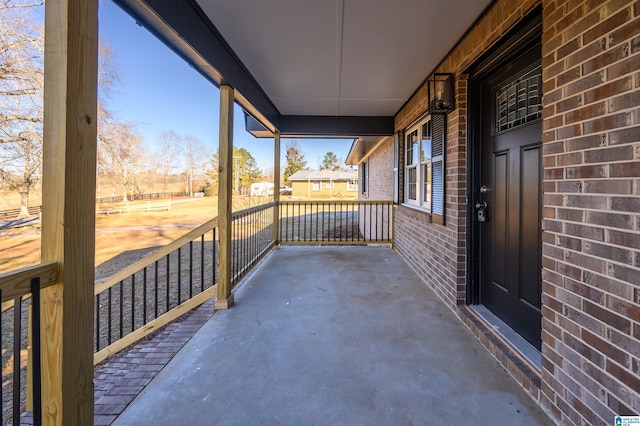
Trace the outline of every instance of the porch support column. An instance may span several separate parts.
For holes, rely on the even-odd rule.
[[[280,158],[281,154],[280,133],[275,131],[274,136],[274,200],[275,204],[273,216],[273,240],[276,247],[279,245],[279,232],[280,218],[279,216],[280,208],[279,204],[280,200],[280,194],[279,189],[281,184],[280,181],[281,177],[280,170]]]
[[[95,229],[97,109],[98,11],[98,0],[47,0],[45,11],[45,30],[43,160],[42,241],[41,256],[43,262],[54,261],[59,263],[59,284],[45,289],[42,295],[42,360],[43,424],[60,425],[92,425],[94,417],[93,356]]]
[[[219,137],[219,167],[218,210],[219,252],[217,299],[214,304],[214,309],[229,309],[233,304],[233,297],[231,293],[232,283],[232,201],[233,121],[234,89],[227,85],[220,85],[220,114]]]

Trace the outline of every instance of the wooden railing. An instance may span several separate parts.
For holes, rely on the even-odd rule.
[[[21,415],[26,411],[32,412],[34,424],[40,424],[42,417],[42,401],[40,333],[40,290],[58,282],[58,263],[50,262],[10,272],[0,275],[0,297],[2,304],[2,312],[0,318],[0,342],[2,353],[2,384],[0,388],[0,412],[2,416],[2,424],[19,424]]]
[[[94,363],[99,363],[110,355],[123,349],[215,296],[217,287],[218,245],[217,218],[214,218],[169,244],[96,285],[95,290],[95,346]],[[237,283],[242,277],[273,245],[273,212],[275,202],[233,213],[232,217],[233,245],[232,283]]]
[[[288,201],[279,203],[280,213],[280,222],[279,243],[284,244],[312,245],[323,244],[357,245],[376,244],[392,244],[392,221],[393,203],[389,201],[330,201]]]
[[[217,218],[214,218],[100,283],[95,286],[95,348],[94,363],[98,363],[110,355],[126,347],[156,330],[186,312],[198,306],[215,295],[216,288]]]
[[[95,344],[94,363],[100,362],[110,355],[126,347],[215,296],[217,287],[218,243],[216,217],[146,257],[138,261],[95,286]],[[392,203],[388,201],[288,201],[262,205],[237,212],[232,215],[232,284],[236,284],[276,243],[274,239],[274,218],[278,218],[279,242],[285,244],[386,244],[392,243]],[[2,361],[3,373],[2,397],[0,401],[5,423],[25,411],[25,405],[19,401],[26,401],[26,410],[34,412],[34,422],[41,417],[40,410],[39,289],[58,283],[58,265],[52,262],[0,275],[0,292],[2,303],[1,343],[5,345],[12,339],[12,349],[3,347]],[[26,380],[30,382],[28,396],[23,398]],[[13,393],[6,392],[10,381]]]
[[[0,211],[0,220],[10,220],[17,219],[20,213],[21,209],[19,208],[17,209],[12,209],[4,210]],[[29,206],[28,209],[29,215],[34,216],[40,214],[41,210],[41,206]]]

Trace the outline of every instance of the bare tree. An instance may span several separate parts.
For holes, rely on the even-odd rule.
[[[36,23],[32,16],[35,7],[43,4],[36,2],[1,0],[0,5],[0,179],[4,181],[10,189],[19,192],[21,197],[21,217],[28,215],[28,207],[29,195],[34,186],[39,182],[41,173],[42,133],[43,114],[42,105],[43,71],[43,49],[44,43],[42,26]]]
[[[41,178],[42,155],[43,93],[43,60],[44,42],[42,25],[36,22],[35,14],[41,13],[44,2],[29,0],[0,0],[0,178],[10,190],[18,191],[21,197],[21,216],[28,215],[29,194],[38,184]],[[110,46],[101,41],[99,53],[100,64],[99,71],[100,105],[119,81],[119,75]],[[107,128],[112,128],[114,124],[113,117],[109,117]],[[98,128],[99,134],[105,131],[99,119]],[[113,137],[102,135],[103,144]]]
[[[128,194],[134,193],[137,186],[137,177],[141,170],[141,164],[144,157],[144,151],[141,143],[142,139],[137,133],[134,124],[116,121],[107,111],[99,107],[99,121],[101,125],[101,131],[98,135],[99,142],[98,157],[98,174],[113,185],[115,189],[121,189],[124,201],[128,201]]]
[[[163,178],[163,192],[168,192],[168,186],[169,178],[173,173],[176,167],[178,160],[182,153],[182,147],[183,143],[182,138],[173,131],[163,131],[160,136],[160,143],[162,159],[161,170]]]
[[[194,190],[194,180],[196,180],[203,175],[204,169],[206,166],[208,154],[206,148],[201,140],[194,136],[188,135],[183,138],[185,161],[186,188],[190,196],[193,196]]]

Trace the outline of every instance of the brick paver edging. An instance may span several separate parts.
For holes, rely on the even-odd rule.
[[[163,328],[110,357],[95,367],[94,374],[95,403],[94,410],[94,422],[95,426],[110,425],[163,368],[184,345],[213,315],[213,303],[211,299],[199,307],[183,315]]]
[[[212,316],[214,312],[213,299],[206,302],[199,307],[189,311],[162,328],[108,358],[94,367],[94,393],[95,397],[94,412],[94,426],[109,426],[178,352]],[[20,425],[33,425],[33,419],[31,411],[21,414]]]
[[[213,299],[206,302],[199,307],[189,311],[162,328],[103,361],[94,367],[94,426],[101,426],[110,425],[178,352],[212,316],[214,312]],[[33,419],[31,411],[22,415],[20,419],[20,425],[33,425]]]

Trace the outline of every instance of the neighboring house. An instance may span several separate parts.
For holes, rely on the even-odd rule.
[[[318,171],[312,170],[299,170],[289,177],[288,180],[292,189],[292,196],[296,197],[313,198],[356,197],[358,186],[358,172],[355,170],[322,170]]]

